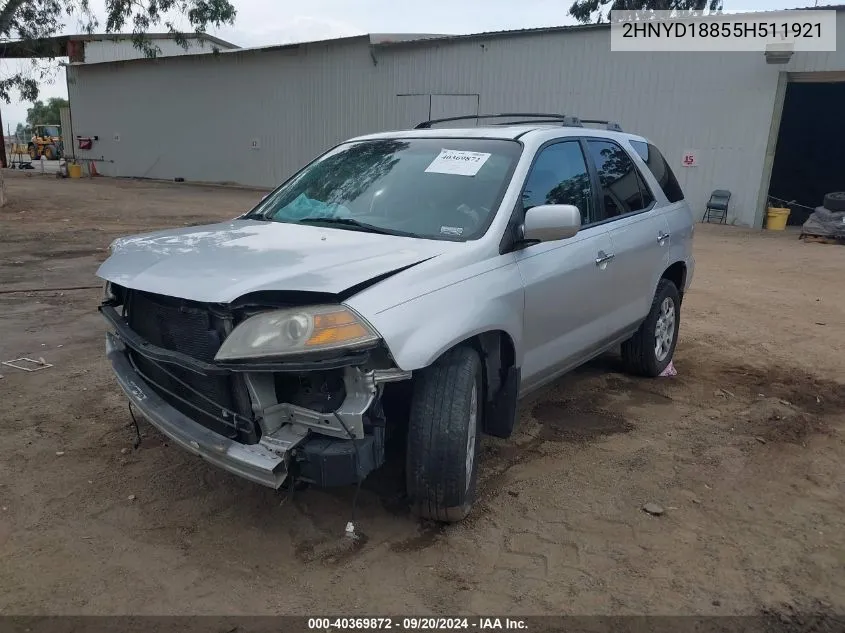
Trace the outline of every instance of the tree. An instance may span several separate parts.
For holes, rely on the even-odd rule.
[[[601,22],[606,18],[608,10],[668,10],[686,11],[695,10],[700,11],[707,10],[712,11],[721,10],[723,6],[722,0],[575,0],[568,13],[582,23]]]
[[[234,23],[236,11],[230,0],[105,0],[106,18],[103,26],[90,6],[90,0],[0,0],[0,47],[4,42],[17,41],[32,51],[32,57],[47,60],[34,65],[31,73],[22,71],[0,78],[0,97],[9,104],[13,90],[17,91],[23,101],[35,101],[38,95],[38,84],[55,71],[54,58],[62,54],[44,40],[61,33],[66,23],[73,20],[88,34],[104,28],[106,34],[119,32],[131,24],[135,46],[149,57],[155,57],[159,50],[146,35],[153,27],[163,24],[181,45],[187,48],[186,31],[203,32],[210,26],[218,27]],[[184,32],[181,26],[189,26]]]
[[[16,138],[21,138],[28,137],[29,133],[29,128],[23,125],[22,123],[18,122],[16,127],[15,134]]]
[[[34,102],[32,107],[27,109],[27,124],[30,128],[40,124],[60,124],[60,108],[68,107],[69,103],[67,100],[59,97],[53,97],[48,100],[46,105],[40,100]]]

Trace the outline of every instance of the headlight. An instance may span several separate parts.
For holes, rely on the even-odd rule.
[[[364,320],[346,306],[328,305],[266,312],[249,318],[238,325],[225,340],[216,355],[215,360],[222,361],[271,357],[344,348],[357,348],[366,346],[378,340],[379,336]]]

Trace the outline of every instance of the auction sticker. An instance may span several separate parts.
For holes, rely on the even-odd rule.
[[[437,173],[467,176],[475,176],[489,158],[491,154],[487,153],[442,149],[440,153],[424,171],[428,173]]]

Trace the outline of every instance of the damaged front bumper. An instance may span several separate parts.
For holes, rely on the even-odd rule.
[[[149,422],[178,445],[217,466],[251,481],[275,488],[280,487],[288,476],[286,462],[283,456],[259,444],[253,445],[242,444],[224,437],[195,422],[169,404],[147,385],[134,369],[128,358],[124,344],[113,333],[106,333],[106,351],[119,385],[133,404]]]
[[[381,384],[410,378],[410,373],[394,369],[362,371],[356,367],[348,367],[346,373],[347,395],[340,407],[333,413],[326,414],[274,400],[272,387],[272,374],[268,372],[244,372],[251,402],[260,419],[261,437],[257,444],[248,444],[229,439],[199,423],[170,404],[139,373],[130,358],[129,349],[155,356],[162,351],[153,347],[139,345],[121,323],[116,332],[106,332],[106,351],[119,385],[144,418],[181,447],[223,469],[251,481],[274,488],[280,488],[289,476],[322,487],[349,485],[361,480],[384,462],[384,443],[383,428],[375,434],[364,433],[364,415],[376,401]],[[167,358],[171,363],[180,359]]]

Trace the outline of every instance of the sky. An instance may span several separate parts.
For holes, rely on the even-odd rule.
[[[455,34],[564,25],[575,23],[567,14],[570,0],[426,0],[424,12],[410,8],[410,3],[399,0],[240,0],[232,0],[238,12],[235,25],[208,32],[242,47],[250,47],[297,42],[370,33],[432,33]],[[811,6],[816,0],[724,0],[724,10],[743,11],[772,10]],[[28,104],[14,99],[11,104],[0,103],[4,128],[14,130],[18,122],[25,123]],[[44,100],[53,96],[67,97],[65,73],[60,68],[53,74],[51,82],[42,84],[39,98]],[[0,74],[10,74],[19,66],[29,64],[24,60],[0,61]],[[842,0],[819,0],[817,5],[836,4]],[[104,6],[104,0],[92,0],[91,7]],[[63,33],[75,33],[74,25],[68,25]]]

